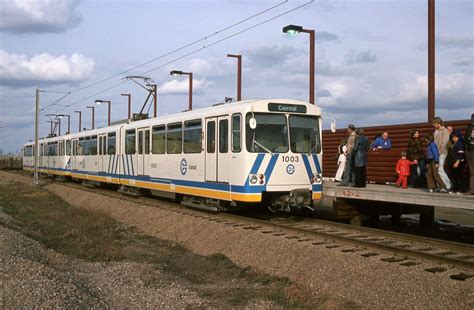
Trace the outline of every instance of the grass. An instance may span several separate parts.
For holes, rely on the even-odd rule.
[[[0,205],[3,212],[9,214],[14,220],[8,226],[39,242],[45,246],[63,254],[88,261],[101,262],[121,261],[144,262],[162,270],[173,279],[189,283],[201,294],[214,301],[216,307],[229,306],[244,306],[256,300],[269,300],[280,307],[288,308],[315,307],[318,301],[309,299],[301,288],[286,279],[257,273],[247,268],[239,268],[223,254],[217,254],[206,257],[194,254],[179,245],[142,234],[136,228],[126,226],[101,212],[76,208],[41,188],[16,183],[0,184]],[[148,286],[158,284],[160,279],[155,279],[151,276],[145,280]]]

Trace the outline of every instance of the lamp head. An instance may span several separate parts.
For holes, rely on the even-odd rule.
[[[295,36],[300,33],[303,29],[303,27],[302,26],[292,25],[288,25],[284,27],[283,28],[283,32],[287,34],[287,35],[291,37]]]
[[[103,100],[95,100],[95,102],[97,105],[101,105],[103,102]]]
[[[176,70],[172,70],[171,72],[170,70],[170,75],[174,76],[175,77],[179,76],[183,74],[183,71]]]

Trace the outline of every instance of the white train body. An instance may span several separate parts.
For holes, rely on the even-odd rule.
[[[310,207],[321,198],[322,188],[321,112],[319,108],[305,101],[280,100],[253,100],[224,104],[202,109],[121,124],[67,135],[40,140],[39,172],[48,174],[68,176],[72,178],[119,185],[123,188],[148,189],[155,195],[171,198],[177,198],[190,203],[216,204],[220,209],[250,203],[264,203],[275,209]],[[34,146],[29,142],[25,147],[24,168],[29,170],[33,168],[33,152],[27,150]],[[255,121],[257,126],[252,129]]]

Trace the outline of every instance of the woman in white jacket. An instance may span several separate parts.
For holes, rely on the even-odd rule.
[[[338,169],[335,176],[335,181],[337,182],[341,182],[346,163],[347,155],[347,149],[346,145],[347,139],[342,139],[340,144],[338,148],[338,155],[339,153],[338,160]]]

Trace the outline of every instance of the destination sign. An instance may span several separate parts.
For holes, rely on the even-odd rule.
[[[286,104],[276,103],[269,103],[268,106],[268,110],[271,111],[281,112],[290,113],[306,113],[307,111],[307,107],[303,105]]]

